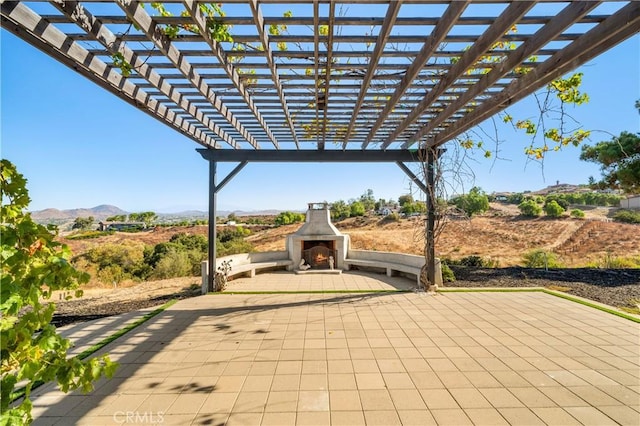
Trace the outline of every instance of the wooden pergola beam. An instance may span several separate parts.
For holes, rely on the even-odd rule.
[[[384,22],[384,18],[378,17],[338,16],[335,20],[335,26],[381,26]],[[284,24],[314,26],[314,17],[298,17],[284,18],[280,16],[263,17],[265,25],[279,25]],[[417,16],[413,17],[398,17],[395,25],[406,26],[421,26],[425,25],[432,26],[436,25],[442,18],[438,16],[424,17]],[[228,16],[224,17],[216,17],[215,21],[225,25],[253,25],[254,21],[252,16],[243,17]],[[457,20],[459,25],[489,26],[495,21],[495,17],[473,17],[462,17]],[[172,25],[182,25],[192,23],[190,17],[174,16],[159,16],[154,18],[159,24]],[[545,25],[551,20],[553,16],[529,16],[521,18],[520,25]],[[127,18],[119,15],[96,15],[103,23],[126,25],[130,23]],[[579,23],[597,24],[606,19],[609,15],[590,15],[583,18]],[[43,15],[44,18],[52,23],[67,23],[66,18],[56,15]],[[328,18],[319,18],[318,25],[328,25]]]
[[[265,28],[264,19],[259,5],[258,0],[250,0],[250,5],[258,33],[258,39],[262,45],[265,52],[265,57],[268,69],[270,70],[272,80],[282,107],[291,135],[296,147],[299,147],[299,142],[295,128],[289,110],[275,62],[273,59],[272,51],[270,45],[270,37],[266,33],[264,29]]]
[[[314,60],[314,83],[315,105],[315,124],[311,127],[315,129],[316,144],[319,146],[320,142],[320,136],[318,131],[319,119],[319,84],[318,80],[319,72],[319,31],[320,27],[319,20],[319,0],[313,0],[313,17],[314,39],[314,50],[313,54]]]
[[[124,77],[117,71],[89,52],[85,48],[69,38],[53,25],[19,1],[3,1],[1,5],[2,28],[10,31],[39,49],[118,97],[156,119],[168,125],[188,138],[205,147],[219,147],[213,138],[164,105]]]
[[[483,75],[480,81],[469,89],[459,94],[459,97],[446,108],[441,113],[429,120],[428,124],[424,126],[409,139],[401,148],[405,149],[420,140],[431,132],[439,125],[454,114],[469,102],[482,93],[520,64],[528,57],[532,55],[572,24],[602,2],[596,1],[577,1],[568,5],[546,25],[542,27],[530,38],[521,45],[517,49],[495,68],[487,74]]]
[[[240,134],[251,145],[256,149],[261,148],[255,139],[233,115],[206,82],[188,61],[166,34],[159,29],[156,22],[152,19],[138,1],[134,0],[116,0],[116,2],[127,15],[162,53],[199,91],[220,113]]]
[[[444,77],[442,77],[434,89],[427,93],[425,97],[414,109],[395,129],[389,137],[382,143],[382,148],[386,149],[398,136],[421,116],[427,108],[441,96],[449,86],[453,84],[465,71],[476,63],[515,23],[517,23],[523,15],[537,3],[533,1],[518,1],[510,4],[504,11],[494,22],[460,58]]]
[[[480,107],[464,117],[435,136],[433,142],[435,146],[441,145],[480,123],[505,107],[518,101],[544,86],[553,80],[576,68],[617,44],[640,31],[640,2],[632,1],[598,25],[591,29],[578,39],[561,50],[547,60],[537,68],[511,84]]]
[[[352,132],[359,114],[360,109],[369,89],[372,78],[378,68],[378,65],[399,11],[403,0],[391,1],[388,7],[384,22],[379,32],[375,42],[375,46],[364,77],[363,78],[357,100],[343,142],[343,149],[346,149],[347,144]]]
[[[131,64],[135,71],[161,93],[202,124],[234,148],[238,148],[237,142],[217,124],[209,118],[161,76],[143,59],[136,54],[123,43],[101,22],[96,18],[77,1],[66,1],[62,3],[56,3],[56,7],[90,35],[95,40],[101,43],[110,54],[121,53],[126,61]]]
[[[374,124],[361,148],[366,149],[368,145],[373,139],[378,131],[400,99],[408,89],[412,82],[419,74],[423,66],[427,61],[435,52],[467,6],[471,0],[465,0],[451,3],[443,15],[441,20],[436,24],[429,37],[412,63],[408,68],[401,81],[393,94],[387,102],[382,112]]]
[[[235,86],[260,125],[277,150],[279,146],[278,142],[260,113],[255,106],[251,97],[244,83],[241,79],[233,65],[228,61],[225,53],[219,42],[211,37],[210,33],[206,25],[206,18],[194,0],[184,0],[184,4],[185,8],[190,14],[201,35],[209,46],[224,69],[228,77]]]
[[[323,89],[324,97],[323,119],[322,126],[322,140],[320,144],[318,144],[318,149],[321,151],[325,149],[326,135],[328,116],[329,101],[331,77],[333,43],[334,28],[335,10],[335,0],[329,0],[329,14],[328,35],[326,57],[326,62],[324,85]]]

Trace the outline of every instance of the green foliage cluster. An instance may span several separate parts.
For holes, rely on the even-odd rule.
[[[449,265],[461,266],[475,268],[497,268],[499,265],[499,261],[496,259],[488,258],[484,258],[480,256],[474,255],[470,255],[457,260],[449,259],[443,259],[443,262]]]
[[[408,202],[404,203],[400,209],[400,212],[406,215],[409,215],[417,213],[424,213],[427,211],[426,204],[421,201],[417,201],[413,202]]]
[[[89,229],[93,224],[94,220],[95,220],[93,216],[88,216],[90,217],[77,217],[74,221],[73,226],[72,224],[72,229],[76,229],[85,230]]]
[[[583,210],[578,209],[574,209],[570,211],[570,216],[579,219],[583,219],[585,216],[585,214]]]
[[[616,221],[635,224],[640,224],[640,212],[636,211],[628,210],[621,210],[616,212],[613,218]]]
[[[32,420],[31,412],[32,404],[30,398],[33,387],[40,383],[55,381],[63,392],[78,389],[90,391],[94,381],[105,375],[111,378],[117,366],[106,356],[94,358],[84,362],[77,358],[67,358],[67,352],[72,343],[58,334],[54,326],[50,324],[56,305],[48,301],[55,290],[73,290],[88,280],[87,274],[78,271],[69,264],[70,252],[68,247],[55,241],[55,228],[42,226],[34,222],[26,211],[30,201],[26,187],[26,180],[9,160],[0,161],[1,209],[0,233],[2,237],[0,251],[1,268],[0,289],[0,372],[1,384],[0,407],[0,424],[15,425],[30,424]],[[18,384],[24,387],[24,399],[14,406],[10,406]]]
[[[547,202],[544,207],[544,210],[547,216],[556,218],[562,216],[566,210],[561,206],[559,205],[557,201],[553,200]]]
[[[208,248],[208,242],[205,236],[195,234],[179,233],[172,236],[169,241],[150,246],[139,243],[129,242],[118,244],[103,244],[93,248],[74,259],[74,263],[80,268],[94,274],[100,282],[107,284],[117,284],[125,280],[143,281],[149,279],[163,279],[187,276],[196,276],[200,274],[200,263],[207,258]],[[227,227],[218,233],[217,256],[222,256],[253,251],[253,246],[243,239],[250,234],[250,230],[240,227]]]
[[[486,212],[489,208],[489,202],[488,197],[482,189],[478,187],[473,187],[468,194],[462,195],[454,198],[452,201],[456,206],[463,211],[470,217],[474,215]]]
[[[591,183],[594,187],[602,189],[607,188],[621,189],[631,194],[640,192],[640,134],[635,134],[628,132],[623,132],[618,136],[609,141],[603,141],[598,143],[594,146],[584,145],[579,159],[586,161],[593,162],[601,165],[602,180]]]
[[[70,240],[80,240],[98,238],[102,236],[111,235],[115,232],[113,231],[100,231],[95,230],[91,231],[82,232],[66,236],[65,239]]]
[[[305,215],[301,213],[297,213],[288,211],[286,211],[278,214],[278,215],[275,219],[275,224],[280,226],[285,225],[301,222],[305,221]]]
[[[455,282],[456,278],[454,273],[446,262],[441,262],[441,269],[443,282]]]
[[[537,250],[529,251],[523,255],[523,261],[525,266],[531,268],[562,268],[563,266],[555,253],[539,249]]]
[[[554,200],[566,210],[571,205],[583,205],[606,206],[618,206],[622,197],[618,195],[594,192],[588,192],[582,193],[576,192],[574,193],[550,194],[545,197],[539,196],[533,196],[521,193],[512,194],[508,196],[507,203],[514,204],[519,204],[529,199],[536,201],[541,201],[545,203],[549,201]]]
[[[537,217],[541,215],[542,211],[542,207],[533,200],[529,199],[522,202],[518,205],[518,207],[522,215],[528,217]]]

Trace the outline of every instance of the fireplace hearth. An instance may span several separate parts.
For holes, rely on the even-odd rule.
[[[333,268],[337,270],[343,269],[348,247],[349,237],[340,233],[330,221],[330,210],[327,203],[310,203],[307,211],[305,224],[295,233],[290,235],[287,239],[287,249],[293,262],[293,269],[300,269],[301,261],[310,267],[309,270],[331,270],[330,258],[333,257]]]

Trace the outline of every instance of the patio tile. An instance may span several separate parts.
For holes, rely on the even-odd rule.
[[[263,415],[261,425],[264,426],[273,426],[292,425],[296,423],[296,412],[277,412],[271,413],[266,411]]]
[[[445,389],[421,389],[419,391],[426,405],[430,410],[443,409],[459,409],[460,407],[456,401],[450,393]]]
[[[364,415],[362,411],[331,411],[331,426],[362,426],[366,425]]]
[[[321,412],[315,411],[317,412],[298,412],[296,419],[296,425],[303,426],[325,426],[330,424],[330,413],[327,411]]]
[[[271,391],[268,396],[267,403],[266,402],[265,412],[295,412],[297,408],[298,398],[298,392],[294,391]]]
[[[527,408],[524,407],[520,408],[498,408],[498,410],[503,417],[511,424],[528,425],[543,425],[545,424],[534,412]]]
[[[390,389],[389,391],[396,410],[415,410],[426,409],[426,406],[422,398],[420,393],[414,389]]]
[[[330,407],[331,411],[361,411],[362,407],[359,394],[357,390],[336,390],[330,392]]]
[[[435,420],[431,414],[429,410],[398,410],[398,414],[400,418],[401,422],[403,426],[434,426],[437,424]]]
[[[372,425],[387,426],[400,425],[402,424],[395,410],[383,411],[375,411],[365,411],[364,413],[367,425]]]
[[[564,409],[582,424],[585,425],[601,426],[610,425],[617,425],[618,423],[597,409],[593,407],[568,407]]]
[[[359,390],[360,399],[363,409],[366,413],[370,411],[379,410],[394,410],[394,405],[390,395],[387,390]]]
[[[580,425],[581,423],[575,418],[568,413],[565,409],[558,407],[540,407],[538,408],[532,408],[532,410],[544,423],[554,425]]]
[[[384,389],[385,385],[383,377],[380,373],[356,373],[355,376],[358,389]]]
[[[327,374],[302,374],[300,377],[300,390],[308,391],[317,390],[328,390]]]
[[[465,413],[473,423],[475,425],[485,425],[487,426],[510,425],[500,413],[499,411],[493,408],[466,408],[464,411]]]
[[[447,426],[455,426],[472,425],[472,422],[462,409],[432,409],[431,413],[435,419],[438,425]]]
[[[300,391],[298,398],[298,405],[297,409],[299,412],[308,411],[329,411],[329,391]]]

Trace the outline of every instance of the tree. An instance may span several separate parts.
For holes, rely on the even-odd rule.
[[[565,209],[554,200],[551,201],[546,203],[544,207],[544,210],[547,216],[554,217],[561,217],[565,211]]]
[[[0,253],[1,265],[0,317],[1,393],[0,404],[1,424],[31,424],[31,390],[37,383],[56,381],[64,393],[80,388],[86,391],[92,390],[92,382],[104,375],[111,378],[117,366],[106,356],[83,361],[66,356],[72,342],[63,338],[50,323],[55,309],[55,304],[47,301],[51,296],[53,291],[77,289],[80,284],[88,281],[89,276],[74,269],[69,262],[70,252],[68,247],[55,241],[55,227],[36,224],[26,210],[30,201],[26,187],[26,180],[9,160],[0,161],[1,207],[0,232],[2,236]],[[24,386],[24,400],[19,404],[10,408],[18,383]]]
[[[73,226],[72,224],[72,229],[76,229],[83,230],[89,229],[92,225],[94,221],[94,217],[90,216],[85,218],[81,217],[77,217],[74,221]]]
[[[603,177],[601,181],[595,183],[595,187],[602,189],[606,188],[621,189],[628,193],[640,193],[640,135],[622,131],[619,137],[615,137],[609,141],[603,141],[598,143],[594,146],[584,145],[579,159],[600,164]]]
[[[363,203],[359,201],[356,201],[350,204],[350,216],[353,217],[360,216],[364,216],[365,212],[365,207]]]
[[[121,214],[123,215],[116,215],[109,217],[108,216],[105,220],[108,222],[125,222],[127,219],[127,215],[125,214]]]
[[[522,215],[529,217],[537,217],[541,215],[542,211],[542,207],[532,200],[530,199],[524,201],[518,205],[518,207]]]
[[[347,218],[350,216],[350,207],[346,204],[344,200],[340,200],[331,204],[330,208],[331,212],[331,218],[335,220],[339,220]]]
[[[473,187],[468,194],[457,197],[453,200],[455,205],[466,213],[470,217],[476,214],[486,212],[489,208],[489,204],[488,197],[482,189],[478,187]]]
[[[403,195],[398,198],[398,203],[401,207],[405,205],[403,204],[409,203],[413,203],[414,201],[414,199],[412,195],[408,194],[407,195]]]
[[[363,205],[366,211],[374,210],[375,206],[375,199],[373,194],[373,190],[369,189],[367,189],[365,193],[361,195],[359,200]]]

